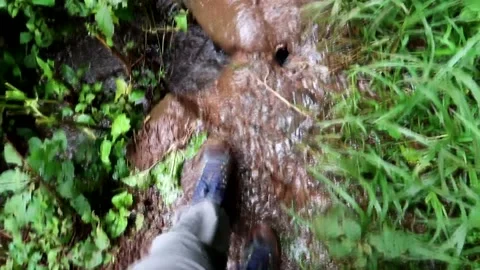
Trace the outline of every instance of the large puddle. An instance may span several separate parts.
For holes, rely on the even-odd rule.
[[[267,221],[278,231],[281,239],[292,239],[291,245],[284,241],[283,269],[298,269],[290,255],[299,249],[311,250],[325,267],[330,263],[321,247],[313,244],[310,234],[305,230],[295,230],[292,219],[285,209],[294,209],[300,215],[307,218],[315,211],[325,209],[330,201],[322,188],[307,172],[306,167],[314,162],[308,150],[300,143],[312,134],[315,120],[323,118],[328,112],[328,91],[342,91],[344,83],[340,76],[332,73],[325,62],[325,53],[317,50],[319,39],[317,26],[306,26],[301,23],[300,8],[304,1],[272,0],[265,1],[251,0],[188,0],[186,4],[204,31],[197,27],[191,27],[187,35],[182,34],[176,38],[178,45],[171,64],[173,72],[169,83],[170,93],[150,112],[149,117],[131,145],[128,157],[132,164],[141,169],[148,168],[161,159],[169,150],[183,147],[193,132],[204,130],[212,137],[220,138],[230,144],[238,163],[238,169],[235,178],[238,196],[234,200],[237,217],[232,220],[233,230],[228,268],[235,270],[249,229],[259,221]],[[185,205],[193,189],[198,172],[195,161],[186,164],[181,182],[186,194],[177,203],[173,210]],[[170,212],[164,215],[165,229],[170,225]],[[143,241],[146,246],[152,236]]]

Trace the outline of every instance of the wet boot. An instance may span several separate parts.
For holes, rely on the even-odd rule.
[[[232,166],[232,160],[228,146],[220,141],[209,139],[202,148],[197,156],[200,160],[201,169],[190,207],[184,209],[178,213],[178,219],[169,231],[158,236],[154,239],[148,255],[132,267],[136,270],[155,269],[161,270],[165,269],[178,270],[202,270],[225,269],[227,261],[227,254],[229,247],[230,227],[228,217],[222,206],[225,200],[226,189]]]
[[[203,147],[203,153],[201,150],[201,161],[202,171],[193,194],[192,200],[191,204],[195,204],[204,200],[208,200],[217,205],[223,207],[227,185],[232,169],[232,160],[229,149],[224,142],[211,139]]]
[[[270,226],[263,224],[259,224],[251,232],[246,246],[244,250],[242,263],[240,269],[243,270],[279,270],[280,266],[281,252],[279,242],[277,236]]]

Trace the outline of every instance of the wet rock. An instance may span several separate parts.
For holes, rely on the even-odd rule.
[[[236,51],[253,52],[272,52],[278,45],[283,44],[289,46],[293,46],[298,40],[300,32],[299,9],[299,1],[283,0],[268,1],[250,0],[186,0],[185,3],[209,37],[223,49],[228,53],[232,53]]]
[[[128,73],[128,68],[121,58],[113,53],[98,40],[92,37],[86,36],[86,37],[78,40],[66,46],[64,50],[57,55],[56,63],[57,62],[68,65],[75,70],[81,69],[85,69],[86,71],[82,79],[85,83],[92,84],[99,81],[104,83],[104,89],[110,91],[114,91],[116,87],[115,84],[115,79],[121,76],[125,77]]]
[[[187,33],[180,32],[175,34],[172,51],[172,56],[167,62],[171,63],[168,74],[168,87],[171,92],[178,94],[185,94],[189,92],[197,92],[205,88],[210,84],[214,82],[221,72],[223,68],[229,61],[228,56],[220,49],[215,47],[211,39],[207,37],[204,31],[197,25],[189,26]]]
[[[187,143],[190,136],[195,129],[197,124],[196,120],[197,118],[195,114],[184,106],[173,96],[169,93],[161,102],[155,106],[148,116],[141,131],[135,136],[133,142],[128,150],[128,157],[133,164],[138,168],[142,170],[147,169],[162,158],[165,154],[174,149],[178,149],[182,147]]]

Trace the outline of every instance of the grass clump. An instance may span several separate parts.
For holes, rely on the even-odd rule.
[[[328,187],[337,206],[313,222],[312,227],[318,238],[326,243],[332,256],[349,267],[362,268],[379,268],[407,265],[413,268],[421,268],[428,263],[458,268],[480,266],[480,181],[480,88],[478,84],[480,45],[480,2],[472,0],[457,1],[453,0],[422,1],[412,0],[356,0],[352,1],[332,0],[310,5],[307,11],[315,20],[321,13],[330,15],[329,23],[339,31],[348,28],[354,44],[358,44],[348,68],[349,87],[345,93],[334,98],[333,118],[318,123],[321,133],[317,140],[322,152],[318,156],[320,162],[311,172]]]

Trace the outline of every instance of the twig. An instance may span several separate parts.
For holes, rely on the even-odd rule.
[[[144,54],[136,60],[131,66],[132,69],[134,67],[143,60],[145,59],[145,54]]]
[[[251,72],[250,72],[253,77],[260,83],[264,85],[266,89],[272,93],[279,99],[284,103],[290,108],[294,110],[304,116],[308,118],[312,117],[308,114],[304,112],[294,105],[292,104],[273,89],[266,83],[266,78],[268,77],[269,73],[265,76],[264,81],[260,80],[256,75]]]
[[[126,57],[122,54],[114,47],[110,47],[105,41],[105,40],[98,35],[95,35],[96,39],[106,48],[112,52],[112,54],[119,58],[123,63],[125,68],[126,75],[129,77],[131,77],[131,66],[129,62]]]
[[[176,29],[174,27],[168,26],[166,27],[156,27],[148,29],[142,27],[142,31],[146,33],[154,34],[158,34],[158,32],[176,32]]]

